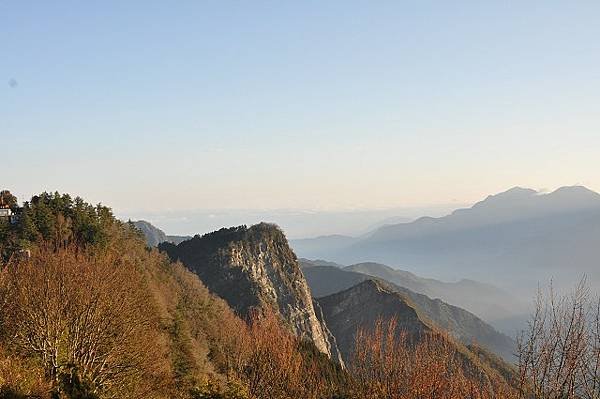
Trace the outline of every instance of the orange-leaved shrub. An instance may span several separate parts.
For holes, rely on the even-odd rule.
[[[352,396],[358,399],[419,399],[423,398],[440,399],[468,399],[515,398],[515,391],[493,372],[488,375],[482,375],[483,367],[468,357],[468,352],[461,352],[458,346],[446,335],[435,331],[423,333],[419,336],[411,335],[399,329],[394,318],[385,321],[380,318],[372,329],[359,329],[356,335],[354,356],[351,363],[351,374],[353,378]]]
[[[142,275],[126,258],[109,251],[94,253],[72,247],[58,249],[41,246],[33,251],[30,258],[11,261],[4,269],[0,287],[3,303],[0,309],[0,324],[3,337],[18,356],[38,359],[46,377],[56,391],[60,392],[70,386],[77,385],[91,394],[107,397],[138,397],[147,396],[155,387],[142,381],[161,380],[155,369],[153,343],[157,341],[156,320],[153,304]]]

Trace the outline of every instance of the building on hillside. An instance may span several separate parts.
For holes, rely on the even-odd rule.
[[[13,215],[12,211],[8,206],[4,205],[0,205],[0,217],[9,218]]]
[[[15,224],[19,221],[20,213],[18,209],[15,213],[9,206],[2,204],[0,206],[0,219],[4,219],[9,221],[11,224]]]

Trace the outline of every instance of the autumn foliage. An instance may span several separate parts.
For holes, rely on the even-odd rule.
[[[345,359],[348,369],[343,369],[309,343],[294,336],[275,310],[252,313],[247,320],[237,316],[225,301],[208,291],[198,276],[154,249],[146,248],[143,239],[131,224],[116,220],[108,208],[90,205],[66,195],[42,193],[24,206],[18,224],[2,225],[0,231],[0,398],[104,399],[109,398],[230,399],[476,399],[500,398],[580,399],[599,398],[600,340],[600,307],[583,284],[571,297],[541,296],[529,328],[519,340],[519,375],[508,365],[502,372],[485,358],[485,351],[469,350],[438,329],[415,336],[399,330],[396,320],[380,320],[373,326],[359,326],[353,359]]]
[[[59,392],[67,385],[73,385],[74,380],[78,385],[90,387],[89,392],[107,397],[117,397],[134,392],[136,396],[146,395],[151,386],[140,386],[140,382],[152,375],[152,342],[156,341],[156,331],[152,330],[156,322],[151,300],[139,273],[127,263],[127,259],[108,252],[93,254],[71,248],[54,250],[40,248],[33,252],[31,259],[10,262],[3,272],[2,296],[5,300],[0,315],[5,341],[21,355],[38,359],[48,379]]]
[[[354,358],[352,362],[351,371],[354,380],[353,394],[356,398],[417,399],[425,398],[450,399],[462,399],[507,398],[514,397],[514,392],[506,383],[494,375],[482,375],[480,367],[474,367],[473,360],[457,350],[457,346],[448,336],[435,332],[428,332],[418,336],[410,335],[404,331],[398,329],[396,319],[386,320],[379,319],[373,329],[361,329],[357,332]]]
[[[251,319],[243,341],[239,365],[237,369],[238,377],[246,382],[249,394],[252,398],[263,399],[272,399],[299,398],[314,399],[331,397],[336,389],[332,384],[328,384],[325,378],[323,366],[330,362],[322,353],[313,357],[307,356],[303,343],[289,332],[282,324],[280,317],[272,312],[254,313]]]

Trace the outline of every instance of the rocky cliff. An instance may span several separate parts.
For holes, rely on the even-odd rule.
[[[167,241],[167,237],[165,233],[160,229],[154,226],[150,223],[144,220],[134,221],[132,222],[135,227],[143,233],[146,243],[149,247],[153,247],[157,246],[161,243]]]
[[[164,242],[170,242],[174,244],[178,244],[193,237],[189,236],[166,235],[164,231],[151,224],[152,223],[142,220],[131,222],[137,229],[141,231],[144,236],[146,243],[149,247],[155,247]]]
[[[308,285],[300,268],[296,257],[290,248],[282,231],[274,225],[262,223],[248,228],[244,226],[220,230],[203,236],[198,236],[177,245],[165,242],[158,247],[167,253],[174,260],[179,260],[198,275],[211,291],[226,300],[231,307],[242,317],[247,317],[254,311],[262,312],[271,309],[279,313],[292,332],[299,337],[312,341],[319,350],[332,358],[341,362],[334,339],[322,321],[317,317]]]

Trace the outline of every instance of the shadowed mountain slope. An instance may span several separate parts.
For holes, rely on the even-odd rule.
[[[413,302],[411,298],[404,294],[391,289],[379,280],[368,279],[346,290],[318,299],[328,326],[337,338],[339,347],[345,359],[352,362],[357,332],[361,330],[370,330],[378,320],[385,322],[395,320],[397,324],[397,331],[407,333],[409,341],[418,341],[423,338],[425,334],[432,334],[440,339],[447,340],[462,358],[464,369],[479,375],[483,378],[495,378],[499,376],[507,380],[514,379],[514,369],[509,365],[480,347],[473,345],[469,348],[450,337],[446,336],[432,323],[423,314],[419,306]]]
[[[492,285],[468,279],[462,279],[456,282],[445,282],[434,279],[421,277],[407,271],[394,269],[386,265],[372,262],[367,262],[346,266],[344,270],[357,272],[382,279],[408,289],[414,292],[426,295],[431,298],[439,298],[445,302],[468,310],[494,325],[498,321],[502,320],[516,313],[526,313],[526,305],[517,300],[507,292]],[[518,326],[513,326],[508,333],[513,334]]]
[[[378,318],[388,319],[397,318],[399,328],[413,335],[419,335],[426,331],[430,331],[432,327],[419,317],[415,308],[407,299],[384,288],[382,284],[372,279],[368,279],[344,291],[321,298],[317,300],[323,310],[324,317],[333,334],[337,337],[340,350],[345,359],[351,359],[354,345],[355,334],[360,327],[373,326]]]
[[[376,279],[361,273],[353,272],[329,266],[316,266],[304,269],[304,273],[314,295],[318,298],[322,305],[321,298],[328,296],[334,297],[338,293],[360,284],[365,281],[377,281],[379,287],[383,287],[387,291],[397,293],[410,300],[415,309],[422,315],[420,319],[447,331],[457,339],[467,345],[476,342],[507,360],[512,361],[515,347],[514,341],[507,336],[497,331],[491,326],[473,314],[463,309],[446,303],[438,299],[431,299],[425,295],[416,293],[410,290],[381,279]],[[335,336],[335,328],[328,324]],[[332,303],[330,298],[327,303]]]

